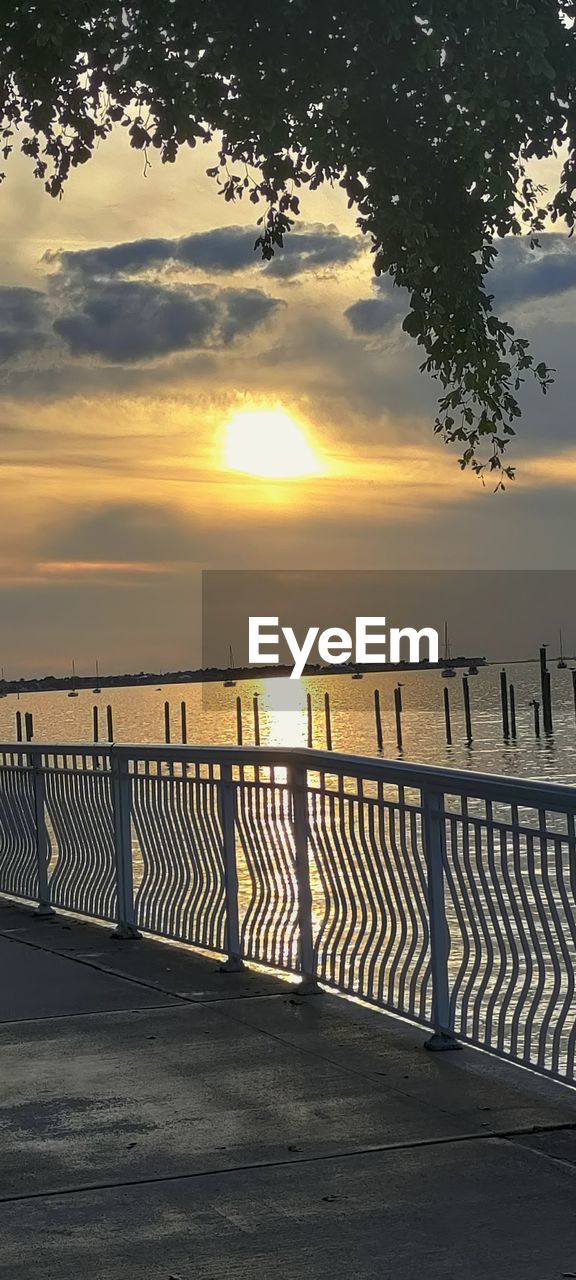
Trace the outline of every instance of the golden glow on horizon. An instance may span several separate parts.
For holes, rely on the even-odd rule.
[[[315,453],[303,429],[290,413],[281,408],[267,409],[244,409],[236,411],[226,423],[224,455],[226,466],[232,470],[270,479],[293,479],[321,474],[324,469],[319,457]]]

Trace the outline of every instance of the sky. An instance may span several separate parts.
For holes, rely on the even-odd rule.
[[[177,163],[142,172],[142,158],[118,132],[69,180],[62,201],[52,201],[21,157],[13,157],[0,190],[0,430],[3,518],[0,524],[0,662],[8,678],[75,670],[113,672],[188,668],[200,662],[199,576],[201,568],[324,569],[575,568],[576,564],[576,447],[572,412],[576,396],[576,242],[549,231],[534,255],[519,241],[503,243],[492,285],[500,309],[557,373],[547,398],[530,388],[523,396],[524,417],[509,455],[519,478],[501,495],[458,468],[457,454],[432,435],[437,386],[418,371],[419,351],[401,329],[402,293],[372,278],[370,254],[338,189],[305,194],[299,226],[270,265],[254,253],[258,208],[224,202],[204,170],[214,161],[210,147],[182,153]],[[554,176],[552,161],[536,177]]]

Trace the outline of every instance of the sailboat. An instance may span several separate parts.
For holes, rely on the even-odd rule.
[[[72,679],[74,682],[71,688],[68,693],[68,697],[73,698],[78,697],[78,691],[75,682],[76,678],[75,673],[75,664],[73,659],[72,661]]]
[[[446,621],[444,627],[444,644],[445,652],[444,657],[446,665],[445,666],[441,673],[443,678],[452,678],[456,676],[456,671],[451,663],[450,647],[448,635],[448,626]]]
[[[234,668],[234,662],[232,646],[230,644],[229,651],[229,668],[231,672]],[[223,682],[225,687],[236,687],[236,682],[233,678],[229,677]]]
[[[564,658],[563,652],[562,633],[561,628],[559,631],[559,644],[560,656],[559,660],[557,664],[558,669],[567,669],[567,664]]]
[[[99,667],[98,660],[96,660],[95,669],[96,667],[96,683],[93,689],[93,693],[98,694],[101,692],[99,681]]]

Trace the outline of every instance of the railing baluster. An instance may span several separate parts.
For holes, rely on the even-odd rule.
[[[131,824],[131,782],[128,759],[117,755],[112,746],[109,751],[111,775],[115,854],[117,881],[117,908],[118,922],[112,936],[122,940],[133,940],[141,937],[135,921],[133,879]]]
[[[432,986],[432,1016],[433,1034],[426,1043],[426,1047],[433,1051],[461,1048],[454,1038],[450,1023],[450,1008],[448,974],[448,965],[450,946],[450,937],[447,923],[444,876],[445,842],[444,796],[440,793],[423,787],[421,791],[423,812],[423,837],[427,870]]]
[[[223,842],[226,913],[225,933],[227,958],[221,967],[224,972],[238,972],[243,970],[244,965],[241,959],[238,894],[238,872],[236,854],[236,797],[231,765],[222,763],[220,767],[219,800]]]
[[[50,892],[48,871],[49,865],[49,846],[46,822],[45,794],[44,779],[42,768],[42,751],[34,750],[29,757],[33,771],[34,803],[37,863],[38,869],[38,892],[39,902],[34,914],[43,917],[48,917],[54,914],[50,899]]]
[[[288,780],[292,798],[296,880],[298,888],[299,961],[302,978],[301,990],[312,991],[317,989],[315,955],[312,922],[312,900],[308,846],[308,811],[307,770],[298,767],[289,769]]]
[[[99,922],[117,921],[116,937],[138,937],[136,914],[146,932],[228,956],[224,969],[242,969],[242,959],[302,974],[305,989],[316,989],[316,981],[418,1021],[433,1032],[429,1049],[458,1047],[454,1037],[575,1085],[576,905],[575,788],[310,750],[176,746],[119,746],[25,743],[0,744],[0,882],[3,894],[38,902],[38,914],[50,915],[54,906]],[[138,895],[134,898],[133,859],[139,870]]]

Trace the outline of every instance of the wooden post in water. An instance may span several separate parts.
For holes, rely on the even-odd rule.
[[[236,699],[236,714],[237,736],[237,743],[239,746],[243,745],[243,735],[242,712],[242,704],[240,695],[238,695]]]
[[[188,740],[187,727],[187,709],[186,702],[183,700],[180,707],[181,715],[181,742],[186,745]]]
[[[377,748],[380,753],[383,749],[383,738],[381,712],[380,697],[379,689],[375,689],[374,692],[375,718],[376,728]]]
[[[510,709],[510,720],[511,734],[514,739],[517,735],[516,716],[515,688],[514,684],[510,683],[509,687]]]
[[[108,742],[113,744],[114,738],[113,714],[111,705],[107,705],[106,711],[107,715],[107,730]]]
[[[94,705],[92,718],[93,722],[93,741],[98,744],[99,741],[99,709],[97,705]],[[101,766],[100,758],[97,755],[94,759],[94,768],[98,770]]]
[[[451,715],[450,710],[450,700],[448,687],[446,685],[443,690],[444,710],[447,745],[452,745]]]
[[[547,722],[549,727],[545,732],[552,734],[553,730],[552,713],[551,682],[550,672],[547,669],[546,674],[546,700]]]
[[[553,731],[550,674],[547,667],[547,659],[546,646],[541,646],[539,653],[541,678],[542,712],[543,726],[545,734],[551,734]]]
[[[507,676],[504,667],[500,673],[500,686],[501,702],[502,718],[503,734],[504,738],[509,738],[510,734],[510,730],[508,702]]]
[[[397,685],[394,691],[394,699],[396,726],[396,732],[397,746],[399,751],[402,751],[403,747],[402,726],[402,700],[401,689],[399,685]]]
[[[530,705],[533,707],[534,719],[534,729],[535,735],[538,739],[540,736],[540,715],[539,711],[540,707],[540,703],[535,699],[533,699]]]
[[[170,706],[169,702],[165,700],[164,707],[164,720],[165,740],[166,744],[170,744],[171,740]]]
[[[259,710],[259,702],[258,695],[256,692],[253,697],[253,709],[254,731],[254,741],[256,746],[261,746],[260,733]]]
[[[25,712],[25,733],[26,741],[28,742],[32,741],[34,735],[33,724],[33,716],[32,712]]]
[[[576,667],[571,669],[573,692],[574,702],[575,716],[576,718]]]
[[[472,744],[472,733],[471,710],[470,699],[469,682],[467,676],[463,676],[462,681],[463,698],[464,706],[466,734],[466,739],[468,744]]]
[[[310,693],[307,693],[307,745],[310,750],[313,746],[313,721],[312,698]],[[576,691],[575,696],[576,698]]]
[[[23,742],[22,725],[22,713],[18,710],[15,717],[16,723],[16,742]]]
[[[326,690],[324,697],[325,721],[326,747],[328,751],[332,751],[332,731],[331,722],[330,699],[329,694]]]

